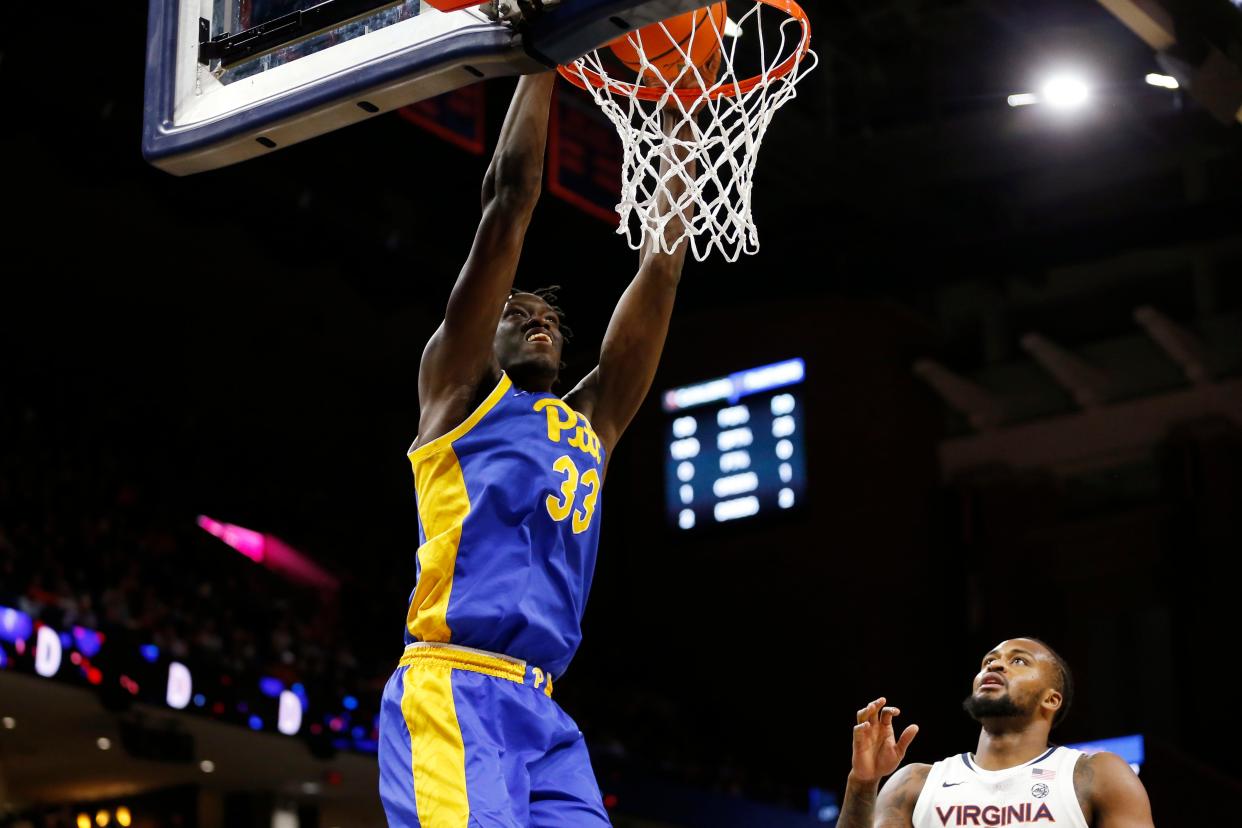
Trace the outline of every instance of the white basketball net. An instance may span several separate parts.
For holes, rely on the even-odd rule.
[[[755,254],[760,244],[751,212],[753,179],[760,144],[776,110],[796,95],[796,84],[818,63],[814,52],[809,49],[809,24],[781,12],[782,22],[764,32],[763,5],[786,6],[784,2],[757,0],[726,34],[718,29],[713,15],[706,15],[693,38],[714,37],[720,44],[720,69],[714,81],[705,77],[690,58],[687,50],[675,45],[684,65],[676,79],[666,79],[651,66],[637,36],[628,39],[639,55],[644,86],[610,76],[601,57],[604,46],[561,68],[565,76],[587,90],[617,129],[624,149],[618,233],[626,236],[629,247],[638,250],[651,240],[669,254],[687,240],[696,259],[703,261],[715,247],[728,261],[736,261],[742,253]],[[738,48],[758,50],[761,71],[752,87],[734,71]],[[668,185],[683,181],[684,191],[673,200]],[[667,224],[678,217],[683,231],[666,233]]]

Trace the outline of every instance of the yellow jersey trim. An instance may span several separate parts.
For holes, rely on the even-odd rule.
[[[424,458],[441,450],[456,440],[464,436],[495,406],[512,385],[512,381],[506,373],[502,371],[501,377],[496,387],[469,417],[455,428],[443,435],[411,451],[407,455],[412,464],[416,464]]]
[[[452,442],[463,437],[493,409],[512,385],[508,375],[503,373],[496,387],[468,418],[451,431],[416,449],[408,455],[414,475],[419,515],[427,541],[417,551],[421,574],[407,612],[406,627],[411,636],[419,641],[448,642],[452,639],[447,617],[463,523],[470,512],[470,502],[462,470],[452,446]]]
[[[450,445],[413,464],[418,511],[427,541],[416,551],[421,572],[407,612],[407,629],[412,637],[420,641],[448,642],[452,639],[447,617],[463,525],[471,507],[462,470],[455,452]]]
[[[448,828],[467,828],[469,821],[469,806],[465,767],[465,748],[453,698],[451,665],[425,661],[404,671],[401,710],[410,735],[411,755],[411,772],[416,811],[421,825]]]

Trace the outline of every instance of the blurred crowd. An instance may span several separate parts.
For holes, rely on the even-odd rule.
[[[14,607],[59,630],[78,625],[158,647],[163,654],[238,678],[270,676],[339,694],[356,691],[362,681],[359,663],[341,635],[336,598],[292,584],[249,560],[197,527],[194,514],[169,509],[152,490],[159,481],[136,479],[133,468],[123,467],[113,445],[56,440],[56,425],[45,421],[33,406],[8,413],[5,434],[14,438],[0,455],[0,606]]]

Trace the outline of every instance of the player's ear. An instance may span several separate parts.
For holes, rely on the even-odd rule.
[[[1044,696],[1041,702],[1042,706],[1052,711],[1055,717],[1056,712],[1060,710],[1064,700],[1062,693],[1058,690],[1054,688],[1050,688],[1044,691]]]

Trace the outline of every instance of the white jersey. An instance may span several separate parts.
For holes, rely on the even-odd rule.
[[[1074,791],[1074,769],[1082,752],[1064,747],[1053,747],[1035,759],[1022,765],[996,771],[980,769],[966,753],[937,762],[932,767],[913,810],[913,828],[947,828],[951,826],[1054,826],[1058,828],[1089,828]]]

